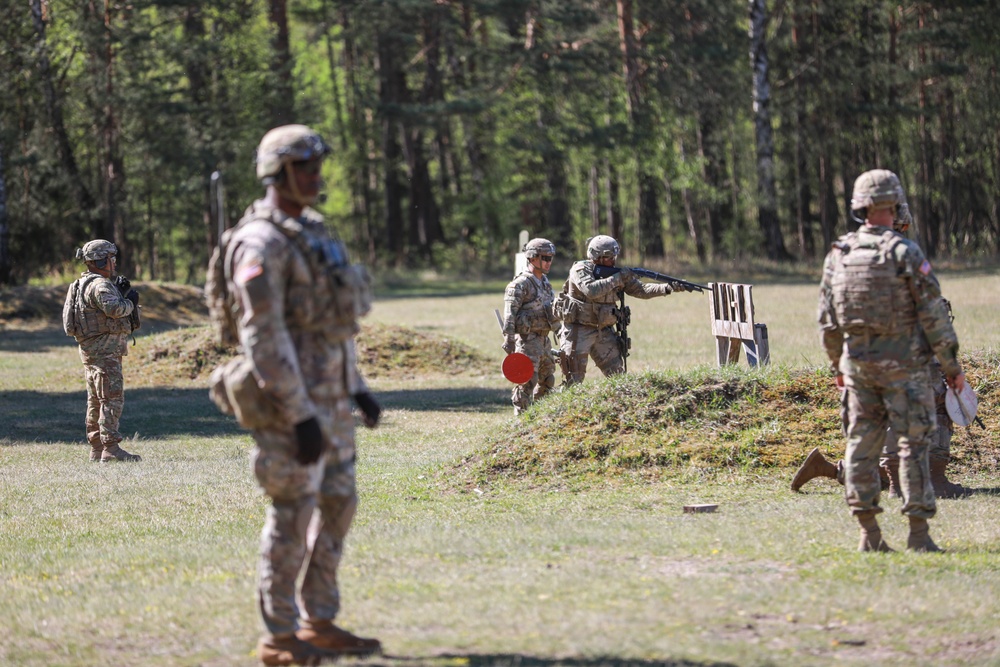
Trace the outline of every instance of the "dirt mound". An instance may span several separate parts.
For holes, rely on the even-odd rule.
[[[679,375],[653,372],[588,382],[542,400],[520,418],[509,423],[471,461],[474,475],[485,482],[494,477],[545,479],[557,475],[563,477],[597,475],[604,477],[627,473],[660,474],[668,470],[758,470],[797,467],[811,448],[818,447],[833,461],[842,457],[845,444],[841,431],[838,393],[827,370],[771,371],[747,374],[744,370],[713,369]],[[957,471],[1000,471],[1000,413],[1000,351],[962,357],[967,376],[980,398],[979,414],[986,428],[956,429],[951,450]]]
[[[143,332],[160,330],[173,326],[192,326],[204,323],[208,316],[200,287],[171,283],[148,283],[138,282],[133,284],[139,293],[143,319]],[[54,323],[61,322],[62,309],[69,285],[44,287],[22,286],[0,289],[0,322],[27,322],[44,321]]]
[[[365,325],[356,339],[359,364],[365,377],[403,379],[422,375],[490,372],[492,368],[490,360],[475,350],[449,339],[420,333],[400,327],[377,325]],[[144,338],[142,347],[131,348],[130,364],[141,377],[135,380],[148,384],[167,384],[176,379],[206,379],[215,367],[229,358],[234,352],[217,345],[212,329],[206,325],[169,331]]]

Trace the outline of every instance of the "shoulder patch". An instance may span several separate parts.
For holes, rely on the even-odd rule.
[[[243,267],[242,266],[234,278],[234,282],[240,285],[244,285],[254,278],[255,278],[263,274],[264,270],[262,264],[256,262]]]
[[[932,269],[930,262],[927,260],[925,258],[919,268],[920,273],[926,276],[931,273]]]

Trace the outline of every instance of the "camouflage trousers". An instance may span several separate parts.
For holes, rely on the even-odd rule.
[[[272,635],[292,633],[297,629],[299,617],[314,621],[335,619],[340,607],[337,572],[343,552],[345,539],[356,510],[354,426],[349,398],[336,400],[334,409],[318,416],[327,443],[324,454],[316,464],[304,466],[295,459],[297,444],[293,429],[289,427],[253,431],[256,445],[250,456],[255,476],[264,493],[271,499],[262,532],[258,570],[258,602],[265,628]],[[303,574],[300,589],[296,592],[296,581]]]
[[[88,443],[92,445],[109,445],[118,443],[123,439],[119,431],[119,426],[124,404],[124,386],[122,366],[122,359],[119,355],[94,359],[84,366],[87,390],[86,430]]]
[[[847,502],[853,512],[882,511],[879,506],[880,486],[876,471],[889,426],[899,435],[900,483],[903,501],[902,514],[921,518],[932,518],[936,511],[935,495],[930,481],[928,451],[935,428],[935,403],[927,367],[913,367],[848,360],[841,362],[847,393],[847,448],[845,458],[845,490]]]
[[[945,401],[947,387],[941,378],[939,365],[933,364],[931,372],[932,384],[935,401],[937,429],[930,439],[929,454],[929,460],[941,460],[948,462],[951,458],[950,454],[951,442],[953,434],[953,423],[947,412]],[[890,461],[899,459],[898,435],[890,428],[887,434],[885,446],[882,455],[881,463],[886,464]]]
[[[515,415],[527,409],[535,399],[541,398],[554,388],[555,382],[555,364],[551,353],[550,340],[547,334],[530,333],[516,336],[516,352],[523,353],[531,359],[535,369],[535,373],[529,381],[514,387],[512,391],[511,400],[515,410]]]
[[[561,365],[564,377],[564,384],[568,386],[584,381],[589,356],[606,377],[624,372],[624,362],[618,336],[612,327],[599,328],[568,323],[563,325],[560,334]]]

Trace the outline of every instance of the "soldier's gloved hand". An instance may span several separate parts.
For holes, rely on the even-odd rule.
[[[373,395],[369,392],[364,392],[353,395],[353,399],[363,414],[365,427],[373,428],[378,424],[382,409]]]
[[[126,277],[122,275],[118,275],[115,280],[115,284],[123,295],[127,295],[131,288],[131,283]]]
[[[129,289],[125,295],[126,299],[132,302],[135,307],[138,307],[139,299],[139,295],[136,289]]]
[[[298,448],[296,455],[298,462],[304,465],[309,465],[314,463],[319,459],[323,449],[324,442],[322,432],[318,420],[313,417],[295,425],[295,432]]]
[[[511,354],[515,351],[516,347],[515,341],[513,337],[507,337],[501,347],[507,354]]]

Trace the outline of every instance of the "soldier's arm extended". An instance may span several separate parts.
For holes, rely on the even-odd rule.
[[[278,253],[289,253],[292,249],[284,242],[280,244],[243,244],[234,251],[232,272],[236,298],[240,306],[239,332],[241,345],[247,357],[252,361],[261,389],[276,402],[289,424],[297,424],[316,416],[316,410],[307,393],[293,342],[285,322],[284,287],[287,277],[280,269],[281,261],[276,261]]]
[[[673,288],[669,283],[643,282],[635,274],[631,274],[626,280],[623,287],[626,294],[633,297],[641,299],[648,299],[661,296],[665,296],[673,293]]]

